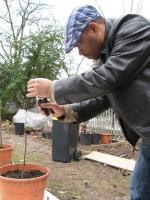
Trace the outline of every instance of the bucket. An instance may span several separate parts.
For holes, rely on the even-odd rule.
[[[15,134],[18,135],[24,135],[25,129],[24,123],[15,123]]]
[[[99,144],[100,142],[100,134],[95,132],[93,132],[92,135],[92,144]]]
[[[80,144],[87,145],[93,144],[92,143],[92,134],[86,133],[80,133]]]

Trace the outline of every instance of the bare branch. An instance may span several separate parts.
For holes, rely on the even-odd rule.
[[[5,61],[6,64],[7,62],[6,57],[4,56],[0,53],[0,57]]]
[[[103,16],[104,17],[105,16],[97,0],[95,0],[96,3],[99,9]]]
[[[19,5],[21,9],[22,11],[23,9],[23,7],[21,3],[21,0],[19,0]]]
[[[13,34],[14,40],[16,38],[15,35],[15,33],[13,25],[13,21],[12,21],[10,9],[8,4],[8,0],[4,0],[8,13],[9,18],[12,32]]]
[[[17,32],[17,39],[21,31],[22,33],[21,34],[21,38],[22,38],[25,26],[27,20],[26,15],[27,9],[29,8],[30,4],[29,0],[28,0],[27,4],[25,8],[22,7],[21,2],[20,0],[19,3],[21,9],[20,14],[22,10],[23,14],[22,17],[21,15],[22,19],[21,24]]]
[[[29,17],[36,11],[38,11],[42,10],[44,6],[47,6],[47,4],[36,4],[29,1],[31,0],[28,0],[28,2],[25,8],[23,8],[23,5],[22,7],[21,2],[19,3],[21,10],[21,11],[23,14],[21,15],[22,19],[21,24],[17,32],[17,38],[20,34],[21,32],[21,39],[22,39],[24,31],[24,29],[26,25],[26,24],[29,20]],[[30,10],[29,9],[31,5],[33,6],[34,4],[34,8]],[[34,17],[30,19],[31,23],[32,21],[32,20]],[[40,20],[42,20],[41,18]],[[36,19],[37,21],[37,18]]]
[[[124,15],[126,11],[125,12],[125,7],[124,0],[122,0],[123,10]]]
[[[0,30],[2,30],[3,34],[8,35],[11,33],[7,33],[9,32],[5,30],[1,27],[0,26]]]
[[[143,0],[142,0],[140,1],[139,2],[137,8],[136,13],[140,13],[143,5]]]
[[[6,57],[7,57],[8,61],[9,59],[10,61],[9,56],[2,42],[3,41],[0,41],[1,47],[3,51],[4,52]]]
[[[0,16],[0,19],[4,20],[5,22],[10,23],[10,21],[3,16]]]
[[[1,44],[2,53],[1,51],[2,56],[6,57],[6,61],[8,58],[11,63],[15,62],[19,64],[19,63],[21,59],[21,54],[23,51],[23,40],[26,26],[30,30],[32,24],[36,25],[40,25],[37,23],[44,18],[40,17],[42,18],[35,17],[38,16],[34,14],[39,13],[40,16],[40,12],[44,7],[48,6],[47,4],[35,3],[38,1],[30,0],[18,0],[18,4],[15,10],[12,10],[11,4],[15,2],[16,1],[10,0],[3,0],[5,6],[5,10],[6,14],[4,15],[0,14],[0,20],[9,24],[10,27],[8,31],[4,30],[2,25],[1,24],[0,30],[6,37],[8,36],[12,36],[10,41],[5,41],[1,40],[0,46]],[[8,43],[8,47],[6,47],[5,42]],[[17,21],[16,18],[14,21],[14,16],[17,17]],[[19,20],[19,26],[18,23],[18,18]]]
[[[132,0],[131,3],[131,14],[133,10],[134,0]]]
[[[78,71],[84,59],[84,56],[83,56],[80,62],[77,67],[76,74],[77,76],[78,72]]]

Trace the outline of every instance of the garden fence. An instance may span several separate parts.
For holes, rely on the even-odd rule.
[[[90,129],[91,132],[96,132],[100,133],[104,132],[108,132],[112,134],[113,138],[116,138],[123,135],[122,132],[122,130],[120,126],[117,118],[115,114],[112,109],[108,109],[108,110],[94,118],[90,119],[91,120],[87,121],[87,125],[88,129]]]

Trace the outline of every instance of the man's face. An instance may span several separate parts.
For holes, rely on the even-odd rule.
[[[100,56],[100,52],[102,48],[104,41],[105,29],[104,25],[100,24],[98,24],[95,22],[91,22],[88,26],[84,31],[81,36],[77,44],[77,47],[79,51],[79,54],[84,56],[90,59],[92,59],[97,60]]]

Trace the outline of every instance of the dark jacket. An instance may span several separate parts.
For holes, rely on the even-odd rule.
[[[76,103],[73,106],[74,110],[79,113],[79,121],[84,121],[94,116],[111,107],[112,107],[117,115],[127,140],[134,146],[139,138],[142,137],[150,141],[150,22],[142,16],[129,14],[115,21],[106,21],[106,32],[105,41],[106,59],[104,54],[103,56],[103,63],[99,64],[94,68],[88,72],[80,75],[71,77],[57,81],[54,88],[54,94],[56,102],[60,104]],[[76,102],[84,101],[81,104]]]

